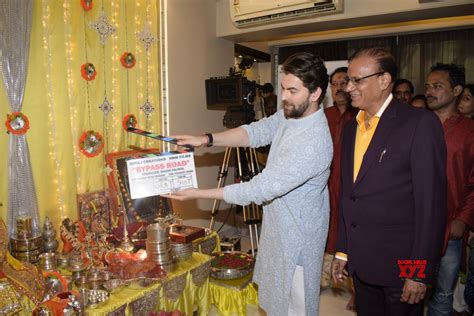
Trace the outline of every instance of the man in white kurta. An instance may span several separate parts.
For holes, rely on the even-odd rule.
[[[252,203],[263,204],[263,220],[259,248],[253,280],[259,285],[259,305],[270,315],[317,315],[319,308],[319,288],[322,262],[329,223],[329,205],[327,184],[333,148],[327,121],[320,103],[327,87],[328,77],[322,60],[311,54],[300,53],[292,56],[283,64],[282,89],[283,109],[272,116],[253,123],[223,132],[204,136],[175,136],[181,144],[191,144],[197,146],[213,144],[217,145],[247,147],[261,147],[272,143],[265,169],[249,181],[211,190],[192,189],[173,193],[170,197],[184,200],[194,198],[224,199],[228,203],[243,205]],[[303,280],[294,283],[295,271],[299,271],[296,280]],[[298,298],[298,293],[305,293]]]
[[[251,147],[259,147],[272,143],[266,167],[261,173],[248,182],[226,186],[224,190],[224,200],[231,204],[246,205],[252,202],[259,204],[265,203],[263,209],[263,220],[258,255],[253,279],[259,286],[259,303],[269,315],[280,315],[287,310],[293,275],[297,263],[304,268],[306,310],[316,310],[319,297],[319,284],[321,267],[329,222],[329,208],[327,184],[330,163],[332,158],[332,144],[326,119],[323,110],[318,111],[306,117],[298,119],[285,119],[282,111],[263,121],[243,127],[248,133]],[[315,315],[314,312],[307,315]]]

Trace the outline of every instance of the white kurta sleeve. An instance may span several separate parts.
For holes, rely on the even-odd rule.
[[[292,133],[291,137],[287,137],[281,140],[273,150],[276,156],[272,163],[267,165],[265,169],[248,182],[230,185],[224,188],[224,200],[229,203],[240,205],[247,205],[251,203],[262,204],[263,202],[270,201],[278,197],[282,196],[305,183],[310,179],[325,171],[328,167],[332,158],[332,143],[324,144],[317,144],[314,140],[308,139],[304,131],[299,134]],[[320,150],[321,155],[317,154]],[[330,153],[326,152],[329,149]]]
[[[256,122],[246,125],[240,126],[246,130],[249,138],[249,147],[255,148],[264,146],[269,145],[272,141],[278,128],[284,119],[283,111],[280,111],[269,117],[264,118]]]

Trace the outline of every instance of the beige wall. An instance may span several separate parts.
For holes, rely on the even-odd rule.
[[[168,71],[169,117],[170,134],[200,134],[211,131],[216,131],[224,129],[222,122],[224,112],[207,110],[205,100],[205,79],[215,76],[224,76],[228,74],[228,69],[233,66],[234,58],[234,43],[216,37],[215,0],[169,0],[167,3]],[[218,167],[222,164],[224,148],[201,148],[196,150],[195,158],[199,188],[211,188],[217,186]],[[203,226],[208,226],[213,201],[199,200],[200,201],[180,202],[174,203],[174,208],[190,225]],[[223,211],[217,219],[223,218],[227,214]],[[220,209],[225,209],[229,206],[224,204]]]

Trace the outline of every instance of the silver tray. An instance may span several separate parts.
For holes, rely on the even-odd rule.
[[[213,253],[213,258],[211,262],[211,269],[210,276],[217,279],[221,279],[225,280],[241,278],[249,274],[253,271],[255,260],[249,255],[242,252],[234,251],[227,251],[225,252]],[[215,267],[216,259],[222,256],[228,256],[226,255],[237,256],[247,261],[247,264],[241,267],[230,268],[220,267]]]

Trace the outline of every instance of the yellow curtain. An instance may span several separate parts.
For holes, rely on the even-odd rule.
[[[22,111],[30,120],[30,129],[27,134],[41,224],[48,215],[57,227],[63,218],[78,218],[76,200],[76,194],[107,188],[105,154],[135,148],[160,147],[157,142],[140,136],[127,134],[122,127],[122,118],[128,114],[134,114],[138,120],[138,128],[160,133],[161,124],[160,49],[159,1],[149,0],[94,0],[92,10],[84,11],[80,0],[36,0],[34,6],[27,80]],[[8,206],[8,134],[0,133],[0,203],[1,217],[6,219]],[[89,158],[80,153],[78,143],[82,133],[88,129],[102,134],[104,145],[102,153],[95,157]],[[106,20],[116,30],[105,39],[105,45],[101,44],[99,32],[90,25],[99,22],[101,12],[105,12]],[[95,67],[97,74],[94,80],[86,81],[81,77],[81,65],[91,62]],[[10,111],[3,84],[0,90],[0,112],[4,120]],[[121,65],[120,58],[124,52],[131,52],[136,58],[136,66],[128,69]],[[106,98],[114,108],[107,116],[99,108]],[[148,116],[139,108],[148,100],[155,110]],[[146,49],[142,39],[147,34],[152,34],[150,47]]]

